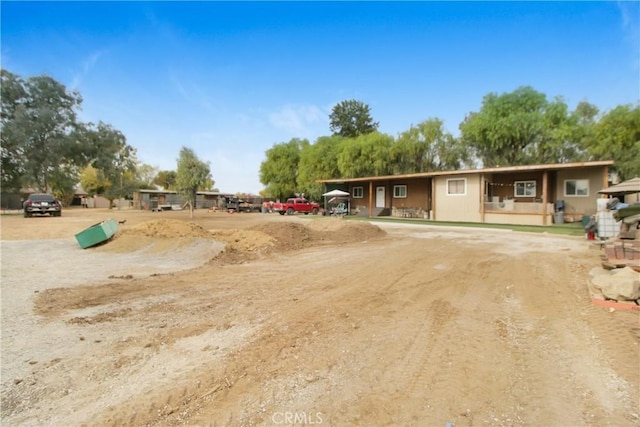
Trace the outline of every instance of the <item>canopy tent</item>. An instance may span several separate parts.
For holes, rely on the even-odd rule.
[[[324,197],[329,197],[340,196],[347,197],[345,196],[350,196],[350,193],[338,189],[334,189],[336,190],[333,190],[323,194]]]
[[[323,194],[324,198],[324,207],[325,213],[327,210],[327,198],[331,196],[331,202],[335,201],[335,200],[343,198],[347,200],[347,212],[350,212],[350,201],[349,199],[350,193],[337,189],[333,190]]]
[[[598,191],[598,193],[603,194],[627,194],[640,193],[640,177],[635,177],[635,178],[628,180],[612,186],[608,188]]]

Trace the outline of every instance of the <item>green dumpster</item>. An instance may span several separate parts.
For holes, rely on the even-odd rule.
[[[109,240],[118,230],[118,224],[113,218],[99,223],[95,224],[76,234],[75,237],[81,248],[85,249]]]

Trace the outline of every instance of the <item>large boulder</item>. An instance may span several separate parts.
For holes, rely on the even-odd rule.
[[[589,274],[590,276],[589,289],[593,297],[599,299],[610,299],[618,301],[634,301],[640,299],[640,274],[629,267],[611,270],[606,270],[599,267],[591,270]]]

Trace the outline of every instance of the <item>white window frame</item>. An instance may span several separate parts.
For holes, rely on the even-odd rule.
[[[589,179],[568,179],[564,180],[564,196],[567,197],[589,197],[590,193],[590,184]],[[576,190],[576,194],[568,194],[567,191],[567,183],[572,181],[576,182],[575,183],[574,186]],[[587,184],[586,185],[586,194],[579,194],[579,183]]]
[[[447,196],[466,196],[467,192],[467,178],[455,178],[451,179],[447,179],[446,182],[446,192]],[[450,181],[463,181],[464,185],[464,191],[461,193],[450,193],[449,191],[450,187],[449,185]]]
[[[364,196],[364,187],[362,186],[352,187],[352,197],[355,198],[363,198]],[[358,192],[355,190],[359,190],[359,192]],[[358,194],[359,193],[359,196]]]
[[[518,197],[535,198],[537,193],[537,184],[535,180],[525,180],[521,181],[514,181],[514,197]],[[526,194],[527,188],[527,184],[530,184],[528,183],[533,183],[533,194]],[[523,184],[524,194],[518,194],[518,184]]]
[[[393,190],[393,198],[407,198],[408,191],[407,190],[407,185],[394,185]],[[400,189],[403,188],[404,190],[404,195],[398,195],[398,190]]]

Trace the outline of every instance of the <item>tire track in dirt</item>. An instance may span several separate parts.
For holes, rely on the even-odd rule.
[[[234,265],[208,265],[196,271],[148,279],[149,293],[126,293],[119,301],[114,291],[90,307],[76,306],[55,319],[81,319],[64,326],[69,330],[81,332],[88,342],[105,330],[120,338],[94,345],[93,361],[62,360],[47,367],[51,375],[38,378],[77,385],[81,392],[47,400],[70,414],[52,420],[103,425],[274,425],[273,414],[284,411],[321,412],[325,425],[479,425],[509,425],[594,424],[633,425],[625,414],[638,394],[634,387],[627,390],[628,396],[614,394],[619,374],[615,361],[631,367],[634,357],[613,347],[615,339],[630,337],[629,329],[612,338],[602,337],[592,322],[607,322],[602,331],[619,324],[619,312],[590,315],[591,307],[575,296],[587,289],[574,282],[573,252],[550,251],[525,257],[511,254],[507,244],[498,248],[485,242],[464,243],[473,239],[466,231],[463,244],[453,239],[390,239],[373,243],[315,247]],[[608,384],[600,384],[575,364],[610,375]],[[83,383],[81,376],[111,364],[114,369],[96,372],[98,384]],[[623,400],[613,405],[595,390],[598,386]],[[95,404],[87,404],[91,392],[103,395]],[[51,383],[49,391],[62,392],[64,388]],[[618,359],[605,354],[609,344]],[[597,351],[588,351],[585,342],[597,347]],[[546,274],[546,268],[556,272],[557,277]],[[117,376],[110,383],[107,372]],[[106,321],[109,313],[120,316]]]
[[[242,410],[242,398],[246,393],[246,387],[269,379],[264,377],[264,373],[252,370],[250,365],[255,359],[260,365],[269,360],[281,360],[284,353],[292,357],[298,350],[290,351],[302,347],[300,342],[310,335],[308,318],[324,319],[327,315],[322,305],[322,301],[339,301],[351,291],[349,286],[335,287],[327,290],[321,281],[311,280],[318,287],[322,286],[322,294],[307,288],[300,290],[293,294],[304,292],[310,293],[312,297],[301,297],[292,302],[292,295],[283,294],[283,300],[274,305],[272,300],[268,301],[271,306],[267,308],[274,313],[269,320],[261,325],[262,332],[256,335],[246,344],[242,360],[236,360],[232,356],[226,363],[225,370],[217,375],[204,378],[200,377],[200,382],[214,388],[222,376],[226,383],[221,392],[206,397],[214,399],[207,403],[210,408],[213,401],[220,399],[240,402],[232,407],[226,406],[224,413],[213,412],[207,415],[207,419],[237,419]],[[291,270],[286,264],[264,273],[261,277],[264,283],[279,284],[274,278],[282,277]],[[173,402],[182,400],[182,406],[186,405],[186,400],[197,401],[197,393],[184,397],[175,397],[175,393],[168,393],[173,396]],[[244,275],[230,274],[235,279],[227,284],[232,287],[236,284],[240,286],[245,282]],[[243,266],[227,266],[220,269],[241,271]],[[314,323],[322,334],[322,321]],[[299,254],[301,261],[305,258],[310,250]],[[306,272],[309,279],[314,277],[314,272]],[[348,262],[349,256],[346,252],[343,262]],[[329,315],[336,316],[335,309]],[[328,259],[335,259],[329,253]],[[117,424],[122,419],[118,419],[113,422]],[[321,270],[315,274],[322,274]],[[243,360],[250,361],[245,364]]]
[[[552,423],[584,424],[613,422],[618,425],[625,425],[626,421],[619,417],[628,403],[616,403],[609,398],[617,392],[616,387],[603,381],[612,374],[601,355],[594,354],[589,342],[592,334],[585,323],[578,323],[574,320],[580,317],[580,309],[573,294],[574,276],[571,272],[570,261],[561,263],[556,259],[548,259],[549,264],[557,264],[551,269],[542,269],[538,263],[545,262],[544,257],[541,253],[534,262],[525,263],[527,270],[534,272],[542,289],[535,291],[527,287],[517,287],[513,296],[505,300],[505,311],[509,313],[507,321],[511,326],[508,342],[513,348],[512,354],[518,355],[517,367],[523,378],[528,378],[526,384],[514,390],[531,422],[540,423],[550,419]],[[563,397],[560,399],[549,399],[549,394]],[[576,360],[576,348],[581,358]]]

